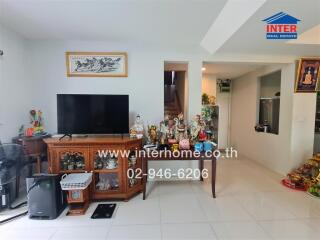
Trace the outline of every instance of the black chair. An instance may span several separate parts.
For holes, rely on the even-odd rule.
[[[25,160],[23,148],[21,145],[15,144],[0,144],[0,185],[1,189],[5,189],[9,195],[9,205],[17,198],[19,194],[20,184],[20,175],[23,165],[26,161]]]

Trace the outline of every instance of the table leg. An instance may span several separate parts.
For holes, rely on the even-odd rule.
[[[146,192],[147,176],[147,159],[143,158],[142,159],[142,172],[143,176],[142,174],[143,190],[143,200],[145,200],[146,196]]]
[[[37,173],[41,173],[41,156],[39,155],[36,157],[37,161]]]
[[[215,190],[216,176],[216,158],[212,158],[211,160],[212,164],[212,171],[211,176],[212,194],[213,198],[216,198]]]
[[[200,159],[199,162],[200,178],[200,181],[203,181],[202,170],[203,172],[204,160],[202,159]]]

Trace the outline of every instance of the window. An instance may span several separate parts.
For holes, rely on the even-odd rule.
[[[268,133],[279,134],[279,124],[280,102],[281,76],[281,71],[277,71],[263,76],[259,78],[260,84],[259,110],[259,117],[258,121],[259,125],[263,131]]]

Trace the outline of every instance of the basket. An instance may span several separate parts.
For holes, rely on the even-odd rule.
[[[87,188],[91,182],[92,180],[92,173],[73,173],[68,175],[66,174],[62,176],[62,181],[61,179],[60,183],[62,190],[83,190]]]

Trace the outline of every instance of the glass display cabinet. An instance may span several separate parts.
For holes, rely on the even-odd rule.
[[[94,172],[89,194],[91,199],[96,200],[121,199],[127,200],[142,191],[142,184],[141,179],[134,176],[129,178],[127,173],[129,169],[136,174],[142,166],[141,159],[137,155],[135,150],[142,148],[142,139],[132,139],[128,137],[93,137],[79,138],[73,137],[72,139],[60,141],[58,138],[49,138],[45,140],[48,147],[48,169],[50,173],[66,174],[64,173]],[[119,153],[122,151],[130,151],[128,157]]]

